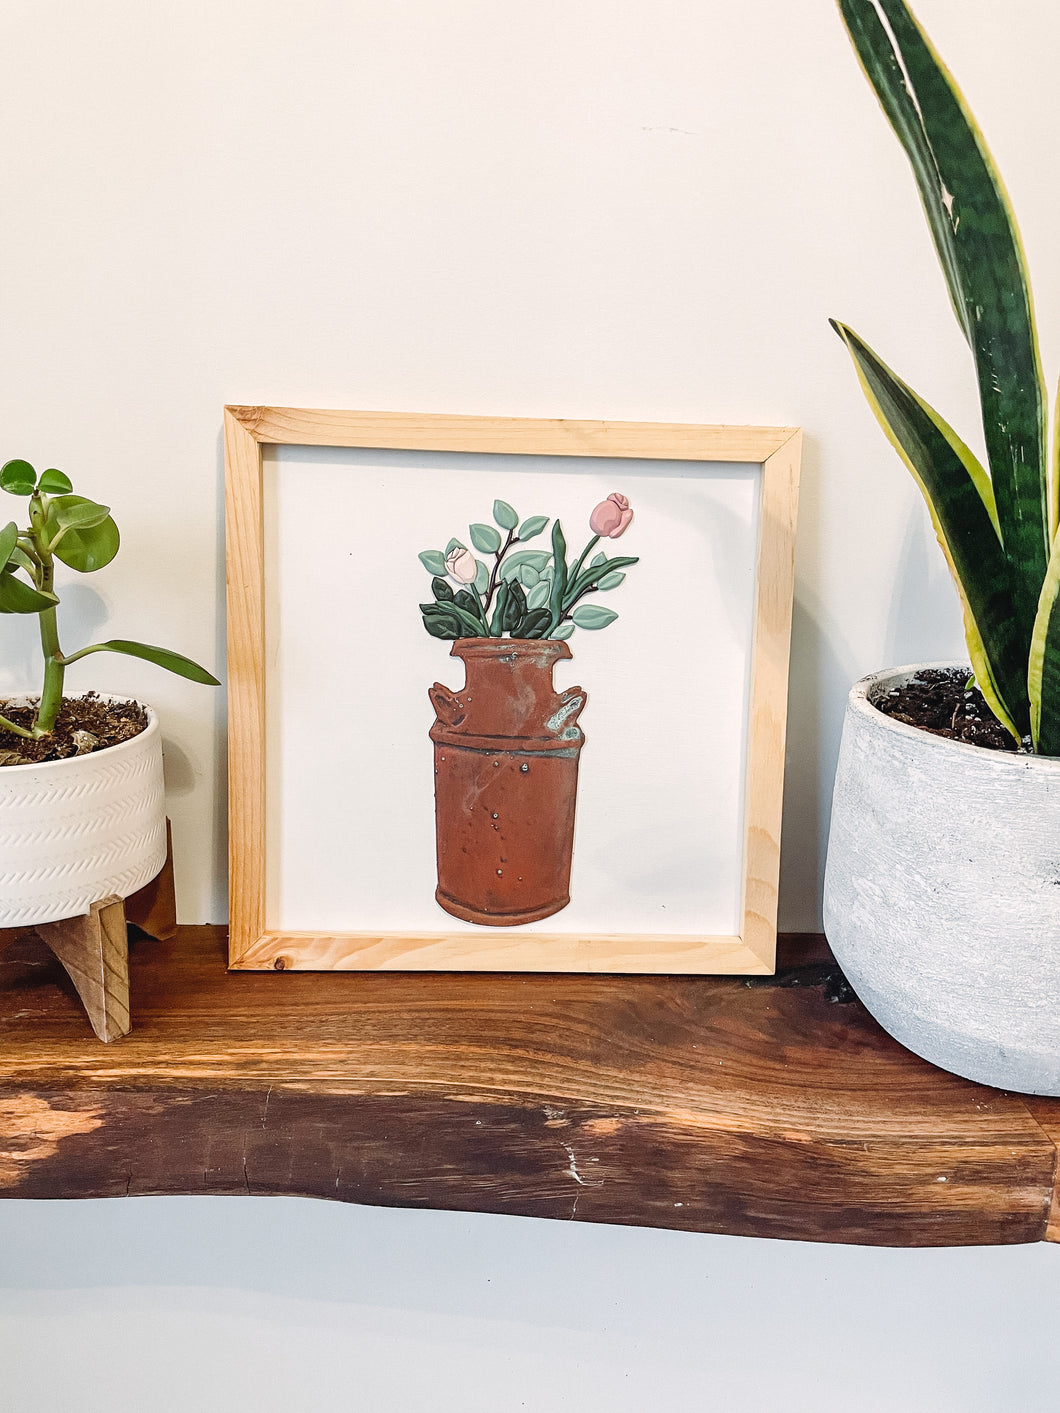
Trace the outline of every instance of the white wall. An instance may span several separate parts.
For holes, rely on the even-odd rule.
[[[827,315],[848,320],[975,442],[972,381],[905,164],[853,59],[831,0],[507,0],[153,0],[11,0],[0,19],[0,131],[3,135],[0,315],[1,454],[57,466],[114,507],[126,544],[114,566],[66,596],[67,644],[105,631],[169,644],[218,667],[223,660],[220,416],[224,401],[428,411],[804,425],[805,436],[781,925],[813,928],[842,700],[850,680],[879,665],[960,652],[959,614],[914,491],[869,416]],[[758,1408],[785,1383],[759,1348],[780,1327],[783,1358],[796,1360],[794,1408],[1027,1409],[1056,1358],[1025,1335],[1057,1300],[1054,1252],[881,1254],[527,1224],[222,1203],[0,1209],[7,1337],[68,1392],[22,1378],[12,1410],[81,1406],[71,1352],[114,1349],[117,1324],[131,1370],[113,1407],[189,1407],[191,1349],[205,1347],[218,1389],[253,1388],[224,1406],[351,1408],[351,1379],[392,1371],[392,1391],[363,1399],[369,1408],[638,1407],[666,1382],[674,1401],[711,1386],[724,1409]],[[1052,159],[1060,126],[1060,13],[1050,0],[919,0],[918,12],[962,82],[1008,181],[1033,269],[1049,379],[1060,363],[1060,191]],[[95,657],[76,681],[145,695],[163,710],[183,920],[224,918],[223,698],[139,664]],[[31,683],[27,625],[5,621],[0,690]],[[388,1267],[383,1231],[401,1246],[404,1275],[373,1314]],[[459,1293],[479,1280],[505,1284],[497,1309]],[[118,1265],[107,1274],[104,1232],[119,1244]],[[283,1399],[298,1373],[314,1394]],[[342,1285],[346,1261],[373,1278]],[[479,1345],[499,1343],[484,1374]],[[182,1356],[161,1356],[163,1330]]]

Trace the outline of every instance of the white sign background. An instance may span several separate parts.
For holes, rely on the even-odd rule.
[[[520,932],[727,935],[740,933],[744,788],[761,467],[715,463],[280,447],[266,452],[265,478],[268,927],[279,930],[422,932],[484,931],[447,915],[435,901],[432,710],[426,691],[436,680],[459,691],[464,666],[424,629],[417,604],[431,600],[430,577],[416,556],[467,536],[470,522],[492,522],[493,499],[507,500],[521,516],[560,518],[572,558],[589,539],[589,512],[613,490],[628,496],[635,517],[622,538],[598,545],[611,555],[639,555],[622,585],[595,600],[618,611],[619,619],[602,631],[577,630],[569,643],[575,657],[554,669],[557,689],[579,684],[586,690],[570,906]],[[549,550],[551,525],[529,546]]]

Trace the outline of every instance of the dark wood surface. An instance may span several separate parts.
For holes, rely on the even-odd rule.
[[[846,1000],[821,939],[783,938],[778,977],[753,979],[519,975],[226,973],[224,928],[184,927],[170,941],[135,940],[130,959],[134,1031],[109,1047],[95,1041],[66,976],[38,941],[23,938],[0,955],[0,1196],[42,1198],[204,1193],[296,1194],[378,1205],[473,1210],[769,1237],[906,1246],[1031,1242],[1046,1238],[1060,1135],[1060,1101],[1026,1100],[949,1076],[911,1055],[885,1036],[856,1001]]]

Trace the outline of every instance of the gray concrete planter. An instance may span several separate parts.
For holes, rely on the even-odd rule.
[[[957,1075],[1017,1092],[1060,1096],[1060,759],[1002,753],[940,738],[882,715],[871,702],[917,673],[915,666],[875,674],[857,683],[849,695],[835,785],[824,894],[824,929],[838,960],[862,1002],[888,1032],[916,1054]]]

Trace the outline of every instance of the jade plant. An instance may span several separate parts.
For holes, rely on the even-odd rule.
[[[208,685],[219,685],[215,677],[193,661],[174,651],[120,638],[88,645],[66,655],[60,647],[56,610],[59,602],[54,583],[56,561],[80,573],[94,572],[112,561],[119,547],[119,533],[108,507],[76,494],[68,477],[52,467],[39,475],[26,460],[10,460],[0,468],[0,490],[28,501],[24,529],[12,520],[0,530],[0,613],[37,614],[43,662],[42,688],[31,726],[19,725],[0,714],[0,728],[24,738],[39,739],[52,734],[62,703],[66,667],[91,654],[107,651],[144,659],[186,678]]]
[[[522,520],[511,504],[499,499],[493,502],[493,524],[477,523],[469,525],[470,548],[459,539],[451,539],[445,550],[425,550],[418,557],[431,577],[432,602],[419,605],[425,628],[431,636],[448,641],[478,636],[566,640],[576,629],[599,630],[616,621],[616,611],[585,599],[618,587],[638,557],[592,554],[601,539],[618,539],[634,517],[626,497],[616,491],[595,507],[589,518],[591,538],[578,556],[568,563],[566,538],[558,518],[551,526],[551,550],[523,548],[545,530],[550,517],[538,515]]]
[[[1060,543],[1058,539],[1058,437],[1048,451],[1047,404],[1027,270],[1014,216],[986,146],[960,92],[903,0],[839,0],[840,11],[864,70],[910,162],[957,321],[971,349],[976,370],[988,464],[987,470],[941,416],[899,378],[849,326],[830,321],[851,353],[863,390],[882,428],[919,485],[961,599],[968,649],[975,679],[991,709],[1012,735],[1042,755],[1060,756]]]

